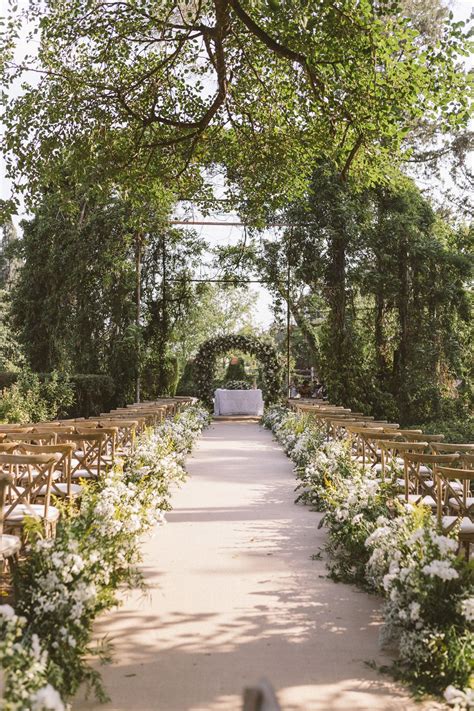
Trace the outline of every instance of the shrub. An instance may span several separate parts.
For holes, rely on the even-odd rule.
[[[68,415],[72,417],[90,417],[108,411],[114,406],[118,404],[115,399],[116,391],[114,380],[109,375],[95,374],[73,374],[71,380],[75,394],[75,401],[74,406],[69,409]]]
[[[143,399],[152,399],[162,396],[174,396],[178,385],[179,373],[177,358],[172,355],[167,355],[161,364],[156,357],[150,357],[143,370],[141,378],[141,387]]]
[[[197,396],[198,389],[196,384],[195,369],[194,360],[189,360],[186,364],[182,374],[179,380],[176,392],[177,395],[184,395]]]
[[[470,415],[466,415],[465,417],[457,419],[447,419],[435,420],[418,426],[428,434],[445,434],[445,442],[462,443],[469,443],[474,442],[474,416]]]
[[[68,375],[57,371],[41,376],[24,367],[19,373],[15,374],[16,378],[9,387],[3,389],[0,401],[0,420],[15,423],[25,423],[49,420],[66,415],[74,400],[74,391]]]
[[[224,380],[229,381],[242,381],[246,380],[247,376],[245,370],[244,359],[240,357],[234,360],[238,362],[231,362],[235,359],[232,358],[227,367]]]
[[[68,377],[53,371],[53,373],[34,373],[27,368],[20,372],[0,372],[0,388],[3,392],[0,402],[0,419],[12,422],[22,422],[37,421],[59,417],[89,417],[111,409],[116,404],[116,390],[114,381],[110,376],[95,374],[74,374]]]

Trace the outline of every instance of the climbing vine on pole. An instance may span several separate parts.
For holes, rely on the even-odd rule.
[[[277,402],[281,395],[282,374],[277,352],[271,343],[259,339],[255,337],[242,335],[229,335],[212,338],[203,343],[200,348],[195,360],[199,398],[208,406],[212,405],[213,390],[216,368],[216,362],[218,357],[230,350],[240,350],[256,357],[262,365],[265,392],[264,396],[267,403]]]

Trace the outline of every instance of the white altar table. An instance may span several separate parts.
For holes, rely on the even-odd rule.
[[[217,389],[214,394],[215,395],[214,406],[214,415],[250,415],[259,416],[263,415],[263,408],[264,406],[261,389],[243,390],[235,390]]]

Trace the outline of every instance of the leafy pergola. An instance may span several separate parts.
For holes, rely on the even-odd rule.
[[[256,357],[261,362],[265,389],[265,402],[275,402],[281,397],[282,374],[277,352],[270,342],[251,336],[233,334],[210,339],[202,344],[195,360],[195,369],[199,395],[202,401],[208,406],[212,406],[213,384],[215,376],[217,356],[224,354],[230,350],[240,350]]]

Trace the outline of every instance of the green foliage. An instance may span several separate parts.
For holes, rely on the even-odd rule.
[[[104,662],[110,660],[110,649],[104,644],[92,645],[93,623],[99,614],[117,605],[119,591],[144,584],[137,566],[141,560],[139,544],[145,534],[163,522],[163,511],[169,508],[170,489],[186,479],[183,461],[203,427],[208,424],[208,417],[201,407],[194,406],[169,421],[141,435],[125,464],[114,468],[97,482],[84,486],[80,509],[73,506],[63,506],[55,537],[44,540],[37,523],[28,526],[30,545],[28,555],[15,567],[16,613],[8,606],[0,608],[0,666],[3,672],[2,709],[39,709],[54,708],[64,708],[82,684],[93,690],[99,702],[108,700],[99,673],[90,663],[93,656]],[[37,695],[45,686],[50,685],[42,703]]]
[[[393,173],[393,165],[406,148],[407,133],[422,120],[446,130],[467,123],[469,98],[459,57],[468,52],[463,23],[455,23],[448,17],[437,34],[420,35],[420,22],[410,20],[399,3],[347,0],[343,11],[330,0],[306,3],[273,3],[273,10],[265,0],[250,3],[230,2],[187,5],[181,22],[182,6],[174,0],[165,0],[154,13],[144,13],[142,0],[131,0],[124,9],[121,5],[91,6],[88,0],[77,0],[65,13],[62,5],[50,0],[30,6],[29,18],[39,50],[31,61],[39,74],[38,84],[26,86],[21,96],[11,101],[5,113],[5,152],[18,158],[11,162],[12,177],[27,175],[31,192],[48,184],[59,173],[58,156],[68,150],[74,180],[97,182],[97,170],[129,187],[143,182],[148,175],[175,176],[178,194],[195,192],[203,186],[201,164],[225,166],[228,182],[241,192],[241,204],[258,219],[264,218],[269,205],[279,205],[302,193],[314,158],[329,155],[344,178],[351,167],[368,184]],[[23,67],[1,63],[5,83],[22,80]],[[6,33],[7,55],[17,29],[14,21]]]
[[[189,360],[186,364],[177,386],[176,395],[186,395],[197,396],[197,381],[195,369],[195,364],[193,360]]]
[[[155,353],[146,363],[142,371],[141,380],[141,392],[143,399],[155,399],[160,396],[168,396],[172,397],[176,394],[179,378],[178,362],[176,357],[172,355],[166,355],[164,360],[159,359]]]
[[[221,336],[232,333],[242,333],[248,330],[255,331],[253,315],[255,306],[256,294],[246,288],[230,285],[200,283],[194,291],[193,298],[187,306],[185,316],[175,323],[170,346],[174,354],[178,357],[181,369],[183,369],[190,358],[194,357],[202,344],[210,338]]]
[[[0,421],[16,423],[25,423],[52,420],[58,417],[66,416],[68,410],[74,401],[74,392],[68,375],[58,371],[54,371],[42,378],[27,368],[23,368],[16,376],[15,382],[7,388],[3,389],[0,399]]]
[[[472,343],[471,296],[467,288],[472,276],[472,259],[469,254],[473,230],[450,225],[435,214],[430,204],[412,182],[400,177],[398,185],[361,191],[352,180],[341,182],[333,165],[324,161],[317,166],[306,199],[288,208],[283,217],[291,226],[280,241],[264,241],[262,249],[255,241],[253,261],[269,284],[278,302],[287,298],[287,271],[290,264],[290,310],[313,353],[318,375],[325,384],[332,402],[409,424],[452,416],[459,403],[466,408],[472,405],[473,359]]]
[[[398,646],[398,658],[387,670],[410,685],[420,694],[447,694],[450,690],[458,696],[459,708],[470,708],[472,697],[472,663],[474,651],[474,565],[459,554],[459,543],[454,529],[447,535],[441,534],[429,508],[422,506],[402,506],[397,497],[397,488],[390,480],[382,481],[354,460],[347,440],[333,440],[314,446],[318,438],[306,417],[278,407],[265,412],[264,424],[271,429],[294,463],[303,492],[299,500],[323,509],[325,513],[321,523],[327,527],[327,565],[331,576],[336,580],[354,583],[384,597],[381,643]]]
[[[10,307],[7,292],[0,290],[0,371],[9,371],[18,369],[24,363],[25,359],[24,354],[18,340],[17,335],[13,329],[9,319]],[[0,380],[0,388],[3,385]]]
[[[236,363],[233,363],[231,358],[228,364],[225,374],[224,379],[227,381],[235,380],[236,381],[245,381],[247,378],[244,359],[242,357],[238,357]]]
[[[465,412],[463,417],[459,418],[436,420],[418,425],[428,434],[445,434],[445,442],[460,443],[474,443],[474,415]]]
[[[223,382],[221,387],[225,389],[232,390],[248,390],[252,388],[248,380],[237,380],[231,379],[233,380],[227,380]]]
[[[110,376],[93,374],[73,374],[70,376],[71,384],[74,390],[74,402],[72,406],[68,408],[68,417],[87,417],[98,415],[103,412],[107,412],[115,405],[122,405],[125,403],[116,400],[116,386],[114,381]]]
[[[54,408],[51,417],[61,416],[74,417],[89,417],[110,410],[115,404],[124,404],[117,401],[115,384],[111,376],[88,374],[71,374],[69,378],[69,384],[72,390],[72,400],[68,397],[61,400],[61,406],[59,412],[55,413]],[[10,389],[14,385],[21,381],[21,373],[4,371],[0,373],[0,390]],[[14,399],[20,409],[30,411],[31,407],[25,404],[24,397],[19,395],[19,391],[16,387],[14,393],[6,392],[7,400]],[[41,385],[50,382],[52,373],[32,373],[32,379],[34,383],[39,382],[39,386],[33,389],[41,389]]]
[[[175,330],[185,318],[188,306],[193,302],[193,289],[188,279],[205,245],[193,234],[184,234],[164,227],[169,205],[164,195],[162,205],[136,206],[137,195],[119,195],[117,191],[103,194],[95,188],[60,185],[43,195],[30,222],[24,223],[24,238],[19,243],[20,255],[23,261],[12,294],[12,319],[32,369],[42,372],[58,368],[80,373],[105,374],[114,379],[117,399],[121,402],[135,398],[135,382],[143,369],[147,370],[145,377],[155,368],[161,392],[172,392],[166,373],[167,352]],[[141,292],[139,321],[137,315],[136,294],[138,280]]]

